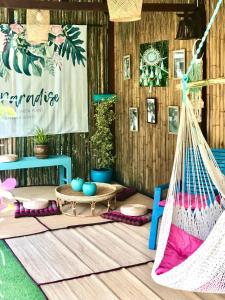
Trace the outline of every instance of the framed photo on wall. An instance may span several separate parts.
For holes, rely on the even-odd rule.
[[[156,110],[156,98],[148,98],[146,99],[147,111],[147,122],[149,123],[156,124],[157,119]]]
[[[131,60],[130,55],[127,55],[123,57],[123,76],[124,80],[127,80],[131,78]]]
[[[179,107],[177,106],[168,106],[168,133],[171,134],[176,134],[178,133],[179,123]]]
[[[185,49],[180,49],[182,50],[177,50],[173,51],[173,75],[174,79],[181,79],[183,75],[184,73],[185,75]]]
[[[138,108],[136,107],[130,107],[129,110],[129,123],[130,131],[135,132],[139,131],[138,130]]]

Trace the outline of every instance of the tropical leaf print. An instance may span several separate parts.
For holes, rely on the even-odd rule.
[[[86,57],[84,56],[85,50],[81,45],[85,42],[83,40],[79,39],[79,37],[81,33],[79,27],[72,25],[64,25],[62,29],[63,33],[56,37],[54,34],[49,34],[49,37],[50,45],[54,43],[54,50],[58,52],[60,56],[64,57],[68,60],[71,58],[73,64],[75,67],[76,62],[85,66]],[[64,42],[60,44],[60,39],[58,44],[56,38],[58,38],[60,37],[64,38]]]
[[[6,82],[7,81],[9,80],[9,69],[7,68],[6,67],[3,63],[2,59],[0,57],[0,77],[4,78]]]
[[[55,75],[55,64],[53,60],[51,59],[46,59],[46,63],[45,68],[49,73],[51,75],[54,77]]]
[[[26,41],[25,29],[22,25],[16,24],[0,24],[0,39],[2,43],[2,50],[0,49],[0,57],[4,67],[8,70],[13,70],[20,74],[24,74],[28,76],[34,75],[35,76],[41,76],[46,69],[53,77],[54,75],[56,66],[61,71],[61,64],[54,61],[57,54],[61,58],[66,58],[67,60],[71,60],[74,66],[76,63],[85,66],[86,57],[85,56],[85,49],[81,46],[84,42],[79,38],[81,33],[79,27],[73,25],[57,26],[56,25],[58,32],[49,33],[49,42],[45,44],[32,45]],[[2,65],[0,67],[0,77],[4,77]]]

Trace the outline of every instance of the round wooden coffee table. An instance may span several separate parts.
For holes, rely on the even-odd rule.
[[[77,192],[73,191],[70,184],[62,185],[56,188],[55,191],[58,206],[59,206],[62,213],[68,215],[72,216],[76,216],[76,207],[77,203],[88,203],[90,204],[91,214],[93,217],[95,214],[95,207],[96,203],[100,202],[107,201],[107,211],[109,211],[111,206],[111,202],[113,199],[115,207],[116,205],[116,193],[117,189],[116,186],[110,184],[102,183],[96,183],[97,187],[97,191],[95,196],[86,196],[81,192]],[[67,203],[71,203],[72,213],[72,214],[63,211],[63,205]]]

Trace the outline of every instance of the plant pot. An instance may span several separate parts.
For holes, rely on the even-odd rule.
[[[91,172],[91,180],[95,182],[110,183],[112,181],[113,171],[112,169],[103,168],[101,169],[92,169]]]
[[[34,151],[35,157],[39,159],[43,159],[48,158],[49,154],[48,156],[48,145],[35,145],[34,147]]]
[[[83,183],[84,185],[84,180],[81,178],[78,177],[76,178],[71,181],[71,188],[75,191],[82,191]]]
[[[83,194],[86,196],[94,196],[96,194],[97,188],[96,184],[92,182],[86,182],[83,184],[82,191],[83,189]]]

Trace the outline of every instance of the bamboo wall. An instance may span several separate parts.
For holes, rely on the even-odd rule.
[[[225,148],[225,85],[215,85],[207,88],[207,131],[208,141],[211,147],[221,148]],[[221,8],[209,34],[207,46],[207,78],[225,77],[225,30],[224,26],[225,20],[225,7],[224,2]],[[212,14],[215,6],[217,2],[216,0],[207,1],[207,11],[208,19]]]
[[[51,11],[51,24],[88,24],[87,35],[87,61],[88,73],[89,117],[89,128],[91,133],[93,129],[93,114],[92,95],[95,93],[102,93],[107,90],[107,79],[108,75],[107,64],[107,42],[108,38],[107,34],[108,18],[104,13],[91,12]],[[89,165],[89,148],[84,139],[80,134],[64,134],[62,135],[55,135],[51,137],[50,142],[51,154],[63,154],[72,156],[73,176],[87,177]],[[49,185],[58,183],[58,176],[56,168],[43,168],[39,169],[34,169],[14,171],[10,174],[16,177],[20,186],[29,185]],[[0,148],[0,154],[7,153],[17,153],[20,157],[25,156],[33,156],[33,140],[30,138],[12,138],[10,139],[0,139],[0,144],[5,144],[4,148]],[[0,23],[7,23],[7,16],[6,11],[2,9],[0,12]],[[24,10],[20,10],[18,22],[21,23],[25,23],[26,19]],[[4,178],[10,175],[8,172],[1,172],[1,176]]]
[[[141,22],[115,25],[115,92],[119,95],[119,100],[116,106],[115,142],[117,159],[116,164],[116,172],[117,180],[128,185],[134,186],[141,191],[152,194],[154,186],[169,181],[173,160],[176,141],[176,136],[168,134],[168,127],[167,110],[169,105],[181,105],[180,93],[174,90],[177,81],[172,78],[172,51],[178,49],[186,49],[187,64],[190,60],[193,41],[175,41],[178,20],[175,13],[143,13]],[[89,113],[90,131],[93,127],[93,108],[91,101],[93,93],[107,91],[107,36],[108,18],[105,14],[93,12],[59,12],[51,12],[51,22],[57,24],[65,23],[78,24],[88,24],[88,53]],[[153,89],[151,96],[157,98],[157,125],[147,123],[146,104],[145,100],[149,95],[148,88],[139,87],[139,46],[143,43],[155,42],[162,40],[169,40],[169,86],[165,88],[159,87]],[[210,146],[225,148],[225,120],[224,116],[225,108],[224,92],[225,87],[221,86],[207,87],[207,135]],[[55,135],[51,141],[52,152],[58,154],[62,153],[72,156],[74,176],[86,176],[88,167],[88,148],[79,134]],[[225,5],[212,28],[207,44],[207,77],[212,78],[225,75],[224,52],[225,29],[223,25],[225,21]],[[21,185],[38,184],[57,184],[57,174],[56,169],[40,169],[38,170],[18,171],[13,173]],[[11,139],[1,140],[5,145],[5,149],[0,149],[1,153],[8,152],[17,153],[21,156],[33,155],[33,141],[28,138]],[[129,107],[139,107],[139,132],[130,132],[128,111]],[[122,57],[131,54],[131,61],[132,79],[123,81]],[[211,15],[217,1],[206,1],[207,19]],[[5,12],[0,10],[0,22],[7,22]],[[25,22],[24,11],[20,11],[20,21]],[[162,2],[172,2],[172,0],[167,0]],[[173,2],[188,2],[183,0]]]
[[[116,153],[117,157],[116,168],[118,180],[129,186],[134,186],[139,190],[143,192],[152,194],[155,186],[159,184],[168,182],[170,177],[177,135],[168,134],[168,125],[167,110],[169,105],[181,105],[181,101],[180,92],[175,91],[175,86],[179,81],[173,79],[172,72],[173,72],[172,61],[173,50],[186,49],[187,62],[190,62],[193,41],[181,41],[175,40],[177,29],[178,18],[175,13],[142,13],[142,21],[124,24],[116,24],[115,29],[115,52],[116,92],[119,96],[119,100],[116,106],[116,112],[117,116],[116,125]],[[157,125],[147,123],[146,99],[149,95],[149,89],[144,87],[139,87],[139,44],[160,41],[163,40],[169,40],[169,86],[153,88],[151,96],[157,98]],[[138,107],[139,111],[139,132],[129,132],[129,118],[128,111],[129,107]],[[123,80],[123,62],[122,60],[124,55],[131,55],[131,68],[132,78],[129,80]]]

